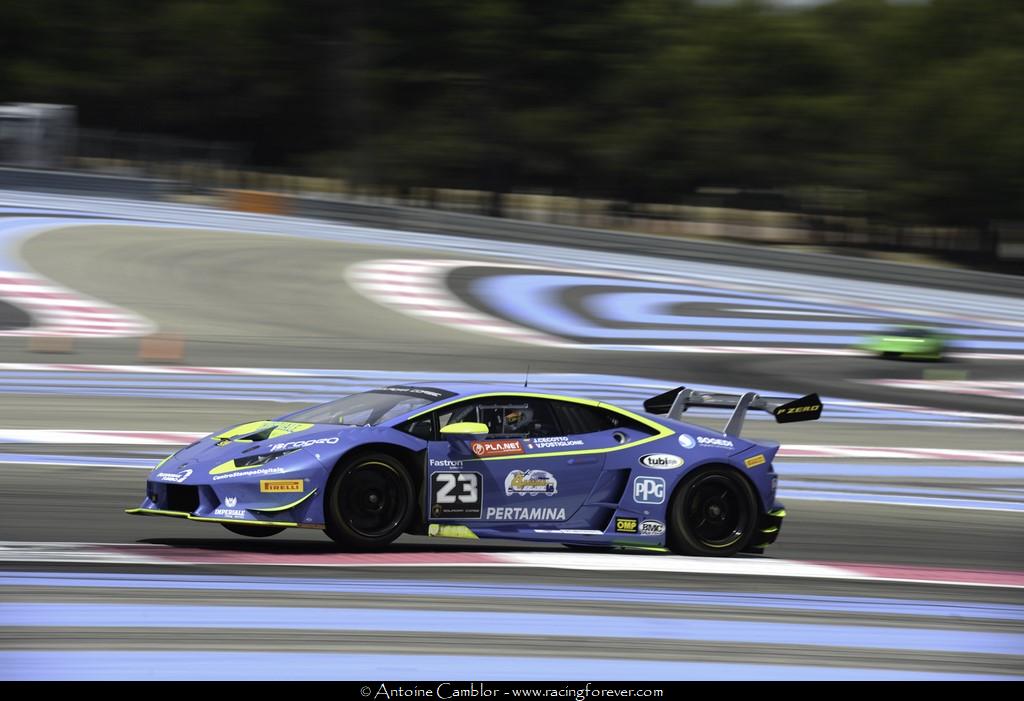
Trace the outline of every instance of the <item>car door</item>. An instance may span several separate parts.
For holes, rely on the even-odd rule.
[[[588,439],[567,434],[559,423],[551,402],[544,398],[525,394],[479,397],[435,411],[437,435],[427,446],[427,520],[444,522],[471,521],[490,526],[564,523],[571,520],[591,492],[604,462],[604,450],[593,450]],[[466,422],[486,425],[487,433],[452,435],[439,432],[443,427]]]

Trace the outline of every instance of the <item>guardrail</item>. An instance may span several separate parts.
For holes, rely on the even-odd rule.
[[[1024,277],[984,272],[914,265],[827,254],[784,250],[763,245],[700,241],[672,235],[658,235],[571,226],[428,209],[256,191],[218,190],[225,206],[246,211],[342,221],[376,228],[409,230],[448,235],[470,236],[478,239],[567,246],[595,250],[695,260],[754,268],[759,267],[801,274],[833,275],[872,281],[1024,297]],[[161,200],[191,190],[181,181],[73,172],[0,168],[0,189],[25,190],[134,199]],[[735,273],[749,281],[749,270]]]
[[[0,169],[0,189],[114,197],[129,199],[156,200],[186,191],[187,187],[179,181],[124,176],[61,171],[42,170],[6,167]]]
[[[826,254],[780,250],[766,246],[726,243],[714,243],[674,237],[584,228],[395,206],[377,205],[311,198],[284,196],[285,210],[296,216],[333,219],[374,227],[410,230],[494,240],[553,245],[567,245],[576,248],[697,260],[746,267],[761,267],[801,274],[833,274],[843,277],[971,292],[979,292],[1024,297],[1024,277],[984,272],[903,264]],[[745,280],[749,281],[749,272],[738,272]]]

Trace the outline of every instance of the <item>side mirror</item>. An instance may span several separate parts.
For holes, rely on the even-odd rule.
[[[440,429],[440,433],[448,435],[450,437],[469,435],[485,435],[489,433],[489,429],[486,424],[474,422],[457,422],[459,423],[448,424]]]

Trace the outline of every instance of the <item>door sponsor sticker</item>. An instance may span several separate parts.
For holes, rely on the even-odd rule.
[[[665,499],[666,484],[664,479],[660,477],[650,477],[644,476],[634,478],[633,496],[634,502],[645,504],[659,504],[664,503]]]
[[[510,507],[487,507],[485,520],[510,521],[563,521],[567,518],[565,508],[554,508],[536,507],[532,508]]]
[[[618,533],[629,533],[634,534],[638,533],[638,521],[636,518],[616,517],[615,531]]]
[[[515,470],[507,474],[505,481],[505,490],[507,497],[516,494],[522,496],[527,494],[534,496],[541,494],[552,496],[557,494],[557,479],[550,473],[543,470],[531,470],[527,471]]]
[[[477,472],[434,472],[431,477],[431,498],[430,517],[436,519],[480,519],[482,502],[481,495],[481,474]]]
[[[747,468],[753,468],[763,464],[767,461],[763,453],[755,456],[745,459],[744,462]]]
[[[681,447],[685,449],[691,449],[696,446],[696,442],[693,437],[687,434],[680,434],[678,437],[678,441]]]
[[[674,469],[684,465],[684,460],[680,457],[668,454],[648,454],[643,456],[639,460],[640,464],[651,469]]]
[[[472,453],[480,458],[496,457],[500,456],[520,454],[524,453],[523,444],[518,440],[484,440],[482,441],[471,441],[470,446]]]
[[[300,479],[292,480],[260,480],[260,491],[264,493],[283,493],[290,492],[301,493],[304,489],[304,482]]]
[[[640,523],[639,530],[639,535],[650,536],[658,536],[664,534],[665,530],[665,524],[661,522],[652,520],[647,520]]]

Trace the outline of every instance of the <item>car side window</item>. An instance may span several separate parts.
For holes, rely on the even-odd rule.
[[[437,416],[439,429],[451,423],[466,422],[475,422],[487,425],[489,437],[544,437],[561,435],[549,402],[545,400],[531,397],[499,396],[476,399],[439,410]]]
[[[553,405],[555,413],[560,424],[565,428],[568,435],[584,434],[626,428],[635,430],[648,435],[653,435],[657,432],[650,427],[625,415],[598,407],[570,402],[556,401]]]

